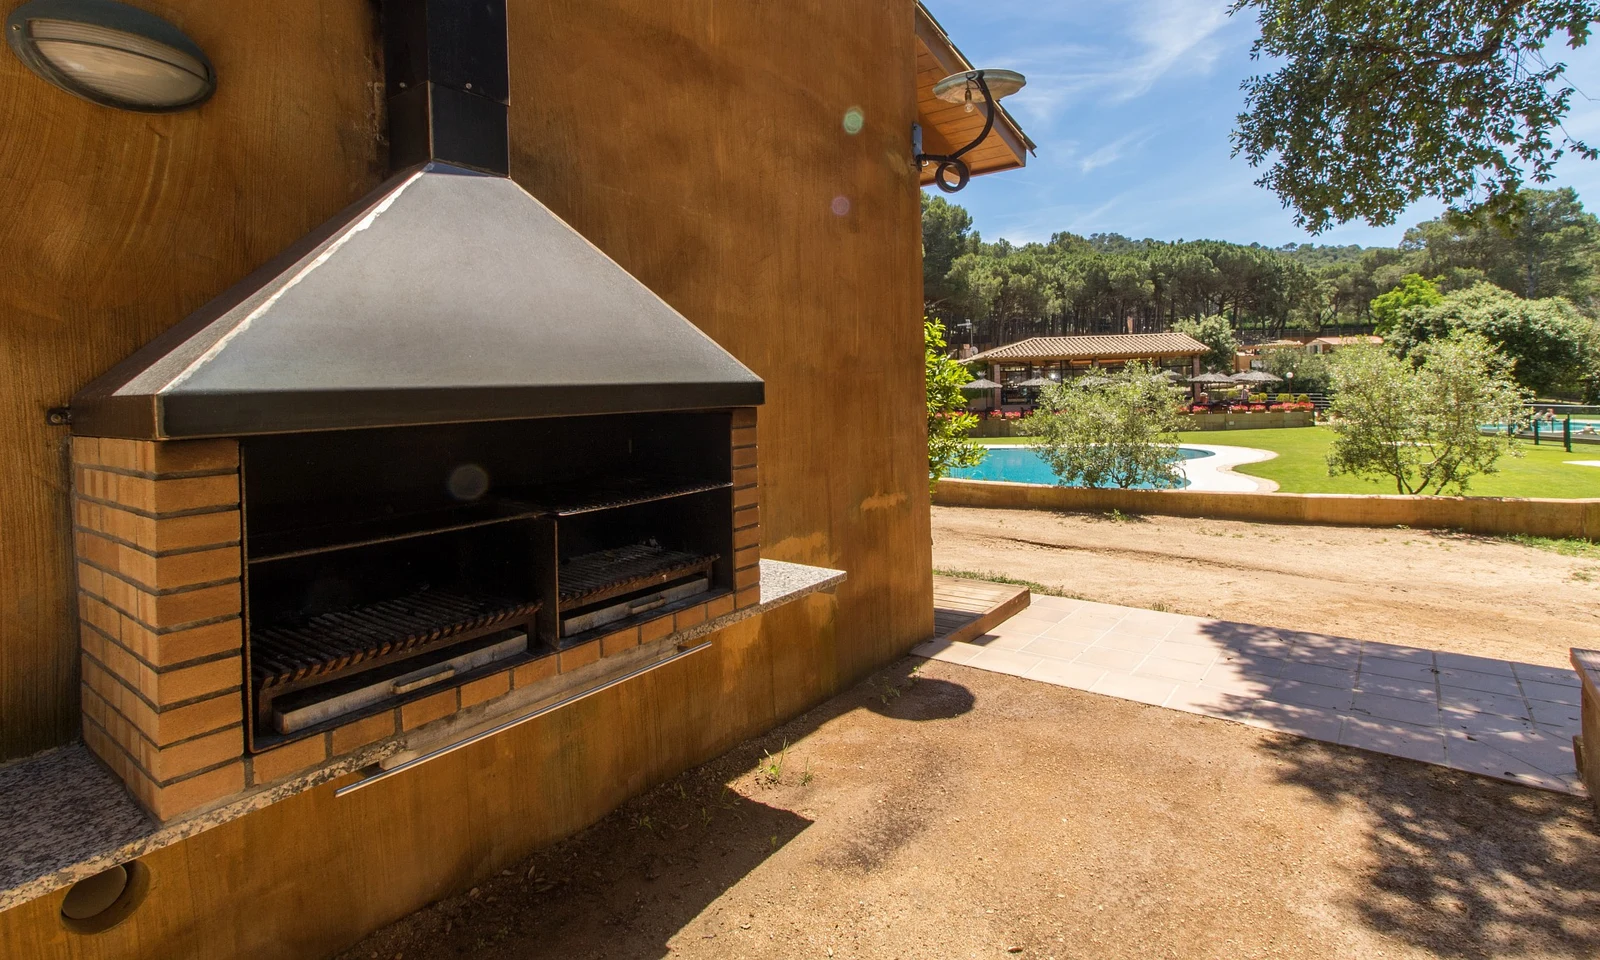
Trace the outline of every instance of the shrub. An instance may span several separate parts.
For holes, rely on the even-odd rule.
[[[1296,402],[1303,404],[1311,403],[1311,399],[1308,394],[1300,393],[1295,398]]]
[[[1391,478],[1399,494],[1458,494],[1465,491],[1472,476],[1495,472],[1496,461],[1507,452],[1520,456],[1520,451],[1500,432],[1482,433],[1480,423],[1518,423],[1525,419],[1523,390],[1511,377],[1511,363],[1479,334],[1458,332],[1417,347],[1407,359],[1375,347],[1350,348],[1336,353],[1333,368],[1337,393],[1333,407],[1335,437],[1328,456],[1330,474],[1348,473],[1360,477]]]
[[[1130,362],[1123,370],[1110,375],[1101,386],[1083,386],[1080,380],[1045,387],[1039,407],[1023,431],[1040,439],[1037,450],[1063,484],[1091,487],[1129,487],[1141,484],[1162,488],[1180,487],[1183,478],[1176,465],[1179,459],[1177,441],[1182,394],[1160,378],[1153,378],[1147,365]]]
[[[968,437],[977,423],[977,417],[967,412],[968,401],[961,391],[961,385],[971,380],[971,372],[945,354],[946,344],[943,325],[925,319],[925,384],[927,409],[928,479],[931,489],[954,468],[975,466],[985,458],[987,452]]]

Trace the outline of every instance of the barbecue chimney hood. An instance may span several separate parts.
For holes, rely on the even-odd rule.
[[[81,435],[156,440],[599,414],[754,406],[763,403],[764,385],[753,373],[508,177],[505,0],[387,0],[383,7],[391,163],[396,170],[387,182],[95,381],[71,400],[73,431]]]

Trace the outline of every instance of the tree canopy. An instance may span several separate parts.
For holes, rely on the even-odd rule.
[[[1494,345],[1511,365],[1516,382],[1544,396],[1555,388],[1577,389],[1576,379],[1584,375],[1590,325],[1564,297],[1528,301],[1486,282],[1443,296],[1437,304],[1406,309],[1392,331],[1389,342],[1394,352],[1402,356],[1413,354],[1433,341],[1463,332],[1478,334]]]
[[[1551,43],[1575,49],[1587,43],[1591,24],[1600,18],[1600,2],[1581,0],[1234,0],[1231,12],[1255,11],[1261,30],[1251,58],[1272,60],[1277,69],[1245,80],[1246,107],[1234,135],[1235,150],[1255,166],[1268,165],[1258,184],[1273,190],[1295,214],[1297,223],[1317,234],[1338,223],[1363,219],[1374,225],[1390,225],[1408,205],[1425,197],[1438,197],[1459,210],[1482,206],[1499,213],[1525,181],[1548,182],[1555,162],[1568,151],[1592,159],[1597,151],[1561,128],[1575,90],[1564,81],[1565,65],[1544,54]]]
[[[1600,340],[1591,321],[1600,306],[1600,220],[1586,211],[1574,191],[1524,188],[1507,205],[1508,215],[1452,214],[1414,226],[1398,248],[1290,244],[1277,248],[1206,240],[1167,242],[1102,233],[1086,237],[1060,231],[1044,243],[985,242],[964,210],[940,197],[924,196],[924,264],[929,315],[952,321],[972,320],[971,338],[990,346],[1039,335],[1160,332],[1194,326],[1220,316],[1242,342],[1257,342],[1281,337],[1388,331],[1403,316],[1486,282],[1515,297],[1538,303],[1561,296],[1567,307],[1531,307],[1536,318],[1558,311],[1564,335],[1573,334],[1592,368],[1590,392],[1600,387]],[[1580,374],[1531,373],[1530,353],[1508,341],[1499,346],[1519,362],[1519,378],[1528,385],[1554,384],[1569,392]],[[1442,335],[1451,324],[1431,321],[1432,326],[1401,333],[1417,341]],[[1296,369],[1298,385],[1326,382],[1326,370]],[[1492,336],[1511,334],[1511,327],[1456,325]],[[1292,361],[1279,357],[1271,371],[1283,375]],[[1231,366],[1214,357],[1209,362],[1224,370]]]

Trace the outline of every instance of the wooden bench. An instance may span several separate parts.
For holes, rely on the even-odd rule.
[[[1571,661],[1581,681],[1581,734],[1574,737],[1574,751],[1578,772],[1600,811],[1600,651],[1573,649],[1571,652]],[[1595,748],[1590,751],[1585,750],[1586,742]]]

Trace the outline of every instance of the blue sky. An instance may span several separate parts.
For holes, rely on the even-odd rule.
[[[1357,221],[1313,238],[1298,228],[1273,194],[1253,184],[1260,173],[1230,154],[1229,134],[1243,103],[1240,81],[1263,67],[1247,56],[1256,31],[1253,17],[1227,17],[1227,0],[924,0],[974,65],[1011,68],[1027,74],[1028,86],[1005,103],[1039,147],[1026,169],[978,178],[953,200],[969,210],[986,240],[1043,241],[1059,229],[1079,233],[1112,232],[1166,240],[1206,238],[1277,245],[1292,242],[1385,245],[1397,243],[1406,227],[1439,214],[1438,203],[1418,203],[1392,227],[1374,228]],[[1576,52],[1562,50],[1552,58],[1566,61],[1577,89],[1567,130],[1594,143],[1600,139],[1600,43]],[[1557,185],[1575,187],[1591,209],[1600,212],[1600,163],[1568,158],[1559,166]]]

